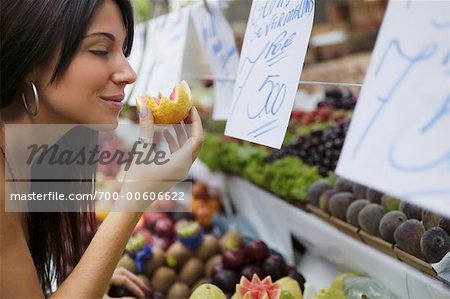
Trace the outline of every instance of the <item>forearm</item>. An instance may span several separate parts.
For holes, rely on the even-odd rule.
[[[129,238],[142,213],[138,212],[110,212],[101,225],[79,263],[69,276],[51,298],[102,298],[108,286],[109,282]]]

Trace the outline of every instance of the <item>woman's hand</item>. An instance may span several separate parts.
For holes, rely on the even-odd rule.
[[[151,290],[146,286],[144,282],[140,279],[133,273],[122,267],[118,267],[120,268],[115,269],[110,282],[110,288],[114,286],[122,288],[127,290],[135,296],[131,297],[121,297],[124,298],[145,298],[147,293],[151,293]],[[106,296],[103,298],[111,298]]]
[[[155,127],[153,124],[153,116],[145,104],[140,105],[140,140],[145,141],[137,144],[135,153],[129,169],[126,174],[121,190],[124,199],[118,202],[114,205],[113,210],[118,211],[142,211],[146,209],[152,201],[150,200],[145,201],[142,195],[151,192],[156,193],[167,192],[172,187],[186,178],[194,160],[197,158],[203,143],[203,130],[200,117],[195,107],[192,108],[189,115],[179,124],[164,127],[162,126]],[[141,199],[129,201],[129,193],[133,194],[141,193]],[[150,157],[151,163],[147,160],[142,163],[142,159]]]

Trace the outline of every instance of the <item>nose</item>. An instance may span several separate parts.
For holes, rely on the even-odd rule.
[[[131,84],[135,82],[137,77],[136,73],[131,66],[129,62],[126,58],[125,56],[121,56],[118,65],[117,69],[114,73],[112,78],[113,82],[119,85],[124,85]]]

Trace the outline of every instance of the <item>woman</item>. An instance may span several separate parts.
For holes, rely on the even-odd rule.
[[[2,127],[0,165],[0,180],[3,187],[0,193],[1,261],[0,298],[34,298],[48,296],[54,277],[59,287],[51,296],[57,298],[102,298],[110,285],[118,285],[126,288],[138,297],[144,297],[145,285],[135,275],[123,269],[115,269],[133,229],[141,216],[141,212],[110,212],[90,241],[89,232],[96,225],[90,212],[68,213],[17,213],[5,212],[6,192],[6,180],[18,189],[15,179],[28,175],[34,169],[14,167],[14,161],[8,161],[5,151],[4,125],[15,124],[29,125],[50,124],[106,124],[116,126],[126,85],[135,82],[136,75],[125,58],[130,54],[133,37],[133,21],[132,10],[129,0],[29,0],[25,1],[3,0],[1,4],[1,104],[0,116]],[[160,166],[159,170],[167,176],[176,174],[178,179],[184,176],[200,150],[203,138],[201,124],[197,111],[193,108],[185,120],[191,127],[184,139],[178,134],[176,140],[168,134],[164,134],[173,154],[170,162]],[[153,120],[148,110],[141,104],[140,115],[140,140],[151,142],[153,133]],[[164,186],[156,183],[140,184],[123,183],[121,192],[166,191],[175,181]],[[131,179],[155,178],[154,169],[134,163],[125,176]],[[56,142],[55,138],[43,130],[33,135],[14,139],[14,150],[20,151],[26,138],[35,138],[50,143]],[[119,202],[115,203],[116,211],[127,209],[132,211],[143,210],[142,202]],[[97,136],[95,130],[85,130],[83,139],[94,141]],[[77,169],[81,175],[92,175],[96,167]],[[145,151],[147,147],[141,143],[140,150]],[[85,191],[81,186],[79,190],[74,187],[73,191]],[[188,167],[180,165],[187,162]]]

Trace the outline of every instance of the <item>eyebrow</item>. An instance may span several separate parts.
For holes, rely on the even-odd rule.
[[[115,36],[113,34],[106,32],[94,32],[96,33],[92,33],[85,36],[83,37],[85,38],[93,36],[102,35],[106,37],[112,41],[115,41]]]

